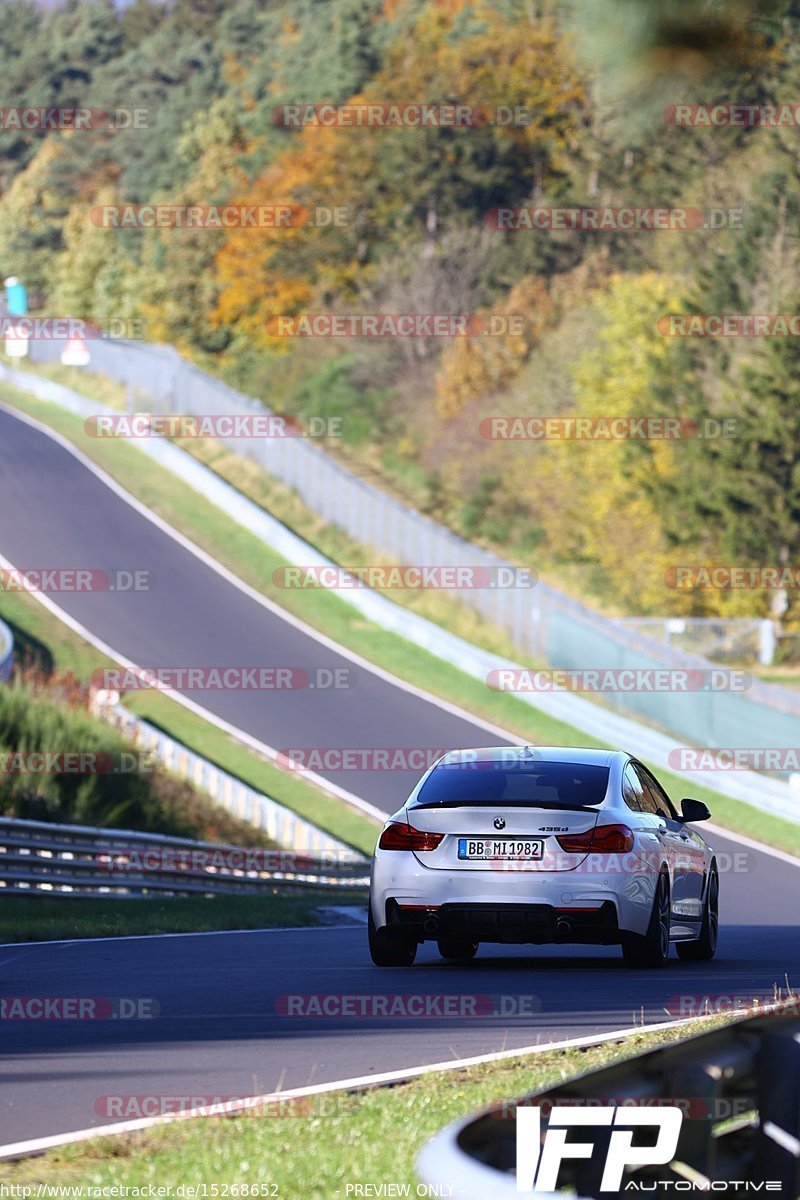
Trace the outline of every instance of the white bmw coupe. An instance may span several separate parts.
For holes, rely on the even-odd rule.
[[[680,959],[711,960],[717,946],[719,880],[714,851],[692,826],[711,816],[704,802],[682,799],[680,813],[651,772],[627,752],[528,746],[463,750],[447,753],[426,772],[402,808],[385,824],[373,856],[369,911],[369,946],[373,963],[382,967],[412,965],[419,943],[433,940],[446,960],[471,960],[481,943],[620,945],[626,963],[632,966],[661,967],[674,941]]]

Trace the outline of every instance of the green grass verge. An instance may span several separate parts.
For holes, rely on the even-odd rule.
[[[4,895],[0,911],[0,944],[69,939],[305,926],[318,924],[317,909],[329,905],[366,905],[366,892],[355,890],[339,891],[321,889],[299,892],[277,891],[264,895],[227,895],[134,899]]]
[[[278,555],[199,494],[146,457],[131,443],[121,440],[88,438],[81,419],[54,406],[34,399],[3,385],[0,393],[7,402],[36,417],[64,435],[144,503],[256,589],[319,630],[395,675],[513,732],[523,740],[540,744],[603,745],[588,735],[531,707],[510,693],[495,692],[436,657],[366,620],[340,597],[326,590],[288,591],[273,584],[273,570],[286,564]],[[800,825],[762,813],[748,805],[719,795],[711,788],[691,784],[692,795],[709,803],[716,823],[792,853],[800,853]],[[687,790],[686,781],[674,774],[659,770],[658,774],[672,795],[679,799]],[[156,697],[139,691],[130,706],[146,716]],[[203,752],[213,757],[204,740]]]
[[[489,1104],[511,1101],[530,1091],[540,1091],[573,1076],[676,1041],[676,1031],[643,1032],[624,1041],[588,1048],[545,1052],[452,1072],[434,1073],[395,1087],[315,1098],[308,1108],[298,1107],[299,1115],[281,1116],[276,1106],[249,1117],[208,1117],[167,1125],[135,1135],[93,1140],[52,1151],[42,1157],[0,1166],[0,1179],[19,1185],[45,1183],[102,1186],[146,1186],[151,1183],[174,1188],[183,1183],[275,1185],[275,1191],[258,1192],[285,1200],[345,1200],[347,1184],[382,1183],[409,1185],[413,1197],[418,1181],[413,1162],[424,1144],[447,1124]],[[699,1020],[681,1030],[681,1037],[726,1023],[724,1018]]]

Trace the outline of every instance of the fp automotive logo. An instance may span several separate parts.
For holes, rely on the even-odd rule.
[[[557,1190],[559,1172],[563,1161],[570,1159],[591,1159],[596,1146],[591,1139],[567,1141],[568,1134],[576,1127],[614,1127],[612,1132],[603,1136],[603,1142],[608,1144],[600,1191],[619,1194],[625,1168],[666,1164],[672,1161],[677,1148],[683,1114],[677,1105],[646,1109],[614,1106],[594,1107],[556,1106],[552,1107],[543,1137],[541,1108],[517,1106],[516,1110],[517,1190],[521,1192],[553,1192]],[[658,1130],[654,1145],[651,1132],[645,1138],[650,1144],[633,1146],[635,1132],[648,1127]]]

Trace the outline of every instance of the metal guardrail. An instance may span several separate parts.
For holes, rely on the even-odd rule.
[[[620,1193],[630,1197],[638,1191],[663,1195],[725,1191],[726,1195],[774,1194],[788,1200],[800,1197],[800,1018],[794,1000],[773,1015],[748,1018],[725,1027],[586,1074],[551,1089],[497,1106],[443,1132],[423,1150],[417,1165],[426,1184],[447,1184],[461,1200],[489,1200],[521,1196],[515,1182],[517,1145],[516,1113],[519,1106],[540,1106],[544,1123],[552,1105],[588,1107],[614,1105],[652,1108],[672,1104],[682,1110],[683,1118],[676,1153],[669,1164],[625,1169]],[[577,1129],[570,1140],[592,1140],[596,1149],[589,1160],[564,1158],[558,1184],[580,1200],[608,1200],[612,1193],[599,1190],[612,1128],[599,1125]],[[641,1133],[641,1145],[653,1144],[652,1130]],[[565,1193],[534,1192],[540,1200]]]
[[[13,637],[9,628],[0,620],[0,682],[7,681],[11,676],[13,665]]]
[[[159,895],[201,895],[239,893],[268,893],[276,889],[317,887],[325,889],[366,886],[369,872],[364,862],[343,861],[337,853],[314,855],[293,851],[242,847],[118,829],[60,824],[0,817],[0,894],[42,892],[53,894],[140,897]]]

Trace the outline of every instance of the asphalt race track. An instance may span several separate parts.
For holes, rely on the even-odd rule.
[[[799,985],[800,935],[796,927],[797,866],[714,834],[708,838],[720,854],[722,925],[718,958],[709,966],[672,961],[664,971],[629,972],[616,949],[486,947],[468,968],[442,964],[432,946],[423,948],[413,969],[380,971],[369,962],[363,928],[330,928],[0,947],[0,992],[5,997],[64,996],[144,1000],[159,1013],[146,1019],[0,1021],[0,1142],[4,1144],[110,1122],[105,1096],[213,1096],[250,1095],[620,1028],[677,1015],[677,996],[768,996],[775,986]],[[0,551],[18,567],[142,568],[156,572],[157,586],[151,593],[63,594],[53,599],[123,655],[143,665],[269,665],[350,667],[348,662],[247,597],[123,502],[51,439],[0,411]],[[198,702],[273,746],[437,746],[486,744],[487,732],[359,668],[353,689],[343,691],[196,693]],[[479,1016],[408,1018],[287,1016],[281,997],[312,994],[484,997]],[[347,772],[329,778],[391,812],[412,782],[408,776]]]
[[[319,669],[344,672],[345,688],[314,690],[181,691],[200,705],[275,748],[355,748],[372,747],[442,748],[482,746],[497,741],[481,726],[455,716],[361,668],[291,625],[236,587],[130,506],[53,439],[0,410],[0,551],[17,569],[55,567],[153,572],[155,584],[150,591],[60,593],[51,597],[61,608],[123,656],[145,667],[294,667],[307,671],[312,679]],[[367,771],[318,772],[389,813],[400,807],[420,773]]]

